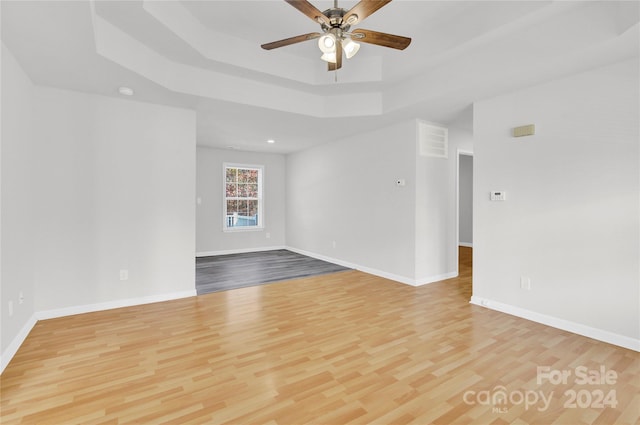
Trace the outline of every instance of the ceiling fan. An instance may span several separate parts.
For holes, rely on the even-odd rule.
[[[382,7],[391,2],[391,0],[362,0],[349,10],[338,7],[337,0],[334,0],[334,7],[322,12],[306,0],[284,0],[321,26],[322,32],[314,32],[284,39],[261,45],[262,49],[269,50],[313,39],[318,39],[318,45],[323,54],[320,58],[328,62],[328,70],[332,71],[341,68],[343,52],[348,59],[354,56],[361,46],[355,41],[403,50],[411,43],[411,38],[364,29],[357,29],[349,32],[352,25],[358,24]]]

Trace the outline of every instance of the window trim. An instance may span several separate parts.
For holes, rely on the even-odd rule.
[[[263,231],[265,227],[264,200],[264,189],[265,169],[264,165],[240,163],[223,162],[222,171],[222,228],[223,232],[240,232]],[[250,169],[254,169],[258,170],[258,224],[255,226],[249,226],[227,227],[227,208],[226,185],[226,173],[228,168]]]

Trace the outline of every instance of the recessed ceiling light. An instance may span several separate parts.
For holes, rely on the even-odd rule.
[[[275,142],[275,140],[271,139],[267,140],[267,143],[272,144],[276,143]]]
[[[134,93],[133,89],[132,89],[128,87],[122,86],[123,87],[119,87],[118,92],[122,95],[128,96],[132,96]]]

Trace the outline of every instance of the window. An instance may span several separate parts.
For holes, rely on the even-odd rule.
[[[229,164],[224,164],[224,189],[225,193],[224,206],[224,219],[223,230],[239,230],[262,229],[264,225],[264,220],[262,212],[262,190],[263,170],[263,166],[256,166]]]

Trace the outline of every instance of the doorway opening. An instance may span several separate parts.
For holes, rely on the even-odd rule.
[[[473,249],[473,152],[469,151],[457,150],[457,182],[456,186],[457,196],[457,212],[456,239],[458,246],[458,262],[460,259],[460,249],[469,250]]]

